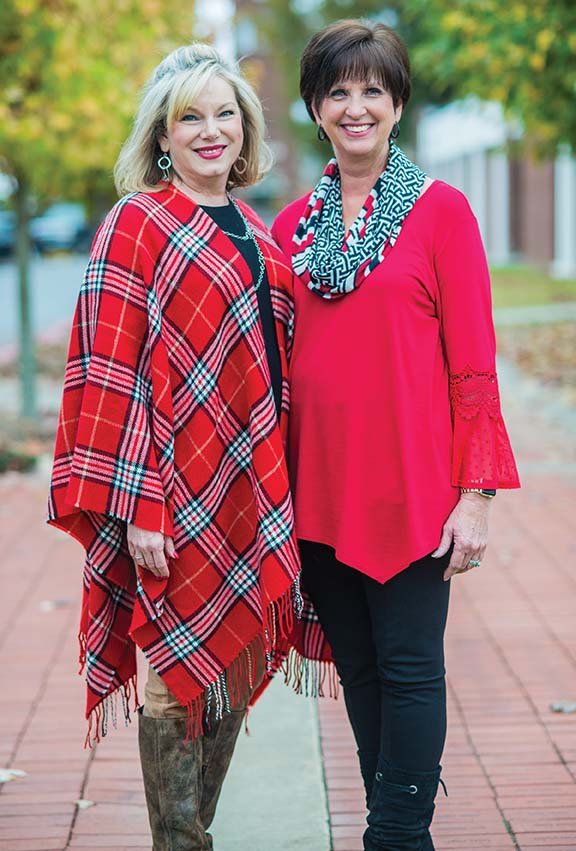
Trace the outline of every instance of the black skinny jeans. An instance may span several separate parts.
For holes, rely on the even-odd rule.
[[[408,771],[432,771],[439,765],[446,736],[446,697],[443,640],[447,616],[450,582],[444,582],[442,576],[448,564],[450,554],[436,560],[428,556],[414,563],[383,585],[338,561],[332,548],[318,543],[300,541],[303,587],[311,598],[331,648],[342,686],[347,710],[357,745],[363,777],[369,796],[378,757],[382,757],[394,767]]]

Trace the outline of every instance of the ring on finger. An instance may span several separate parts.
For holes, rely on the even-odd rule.
[[[468,563],[468,567],[471,568],[479,567],[481,563],[482,562],[478,559],[470,559]]]
[[[142,556],[134,556],[134,561],[136,561],[138,563],[143,563],[145,562],[145,558]]]

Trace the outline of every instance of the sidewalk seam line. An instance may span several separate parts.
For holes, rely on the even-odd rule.
[[[571,651],[553,629],[546,618],[534,602],[532,597],[525,592],[522,585],[514,575],[509,572],[506,565],[503,565],[496,552],[495,558],[502,573],[510,583],[520,599],[524,601],[536,620],[542,628],[544,633],[557,645],[572,667],[576,668],[576,658]],[[534,706],[535,711],[539,715],[538,709]],[[560,575],[564,576],[563,572],[560,571]]]
[[[90,753],[87,760],[83,778],[79,793],[79,800],[83,799],[85,790],[89,781],[90,770],[94,761],[96,754],[98,745],[94,745],[90,750]],[[67,851],[74,836],[74,832],[80,810],[76,803],[70,824],[68,836],[63,851]]]
[[[548,741],[568,775],[572,782],[576,782],[576,778],[550,734],[548,727],[541,715],[529,692],[509,661],[504,650],[490,630],[482,614],[478,609],[474,599],[463,589],[463,595],[467,600],[468,604],[476,616],[486,639],[500,659],[503,665],[530,707],[535,720],[538,726],[543,730]]]
[[[30,600],[32,596],[31,592],[39,583],[39,578],[45,574],[47,565],[49,565],[52,552],[59,546],[57,541],[53,540],[47,550],[39,565],[38,570],[31,574],[29,581],[26,585],[25,589],[18,599],[13,605],[13,610],[6,621],[4,629],[0,633],[0,653],[3,649],[3,646],[10,635],[15,630],[18,618],[23,612],[26,602]]]
[[[466,738],[474,756],[491,791],[494,803],[501,818],[504,826],[508,834],[512,840],[517,851],[522,851],[513,829],[510,823],[506,817],[499,803],[498,798],[497,790],[485,766],[481,756],[477,749],[468,725],[467,719],[455,689],[448,680],[447,685],[455,705],[463,727],[465,731]]]
[[[30,707],[27,713],[26,718],[18,734],[13,748],[10,757],[7,762],[7,767],[12,766],[16,758],[18,750],[24,737],[28,731],[33,718],[37,711],[47,686],[50,674],[62,651],[64,646],[64,642],[62,638],[70,627],[71,620],[74,612],[70,611],[58,635],[59,639],[54,650],[46,663],[35,697],[31,700]],[[4,785],[0,784],[0,794]]]
[[[328,828],[329,850],[333,851],[334,845],[332,818],[328,788],[327,773],[323,743],[322,728],[319,699],[315,698],[315,722],[320,760],[322,780],[322,785],[324,793],[325,807],[325,812]]]

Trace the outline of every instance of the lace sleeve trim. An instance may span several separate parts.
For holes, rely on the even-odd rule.
[[[450,375],[450,398],[453,414],[468,419],[473,419],[483,410],[493,419],[498,420],[501,415],[499,391],[496,373],[488,371],[478,371],[467,366],[463,371]]]
[[[507,488],[519,486],[518,474],[512,450],[501,413],[497,376],[493,371],[478,371],[467,366],[463,371],[450,376],[450,394],[453,422],[452,481],[453,486],[469,487]]]

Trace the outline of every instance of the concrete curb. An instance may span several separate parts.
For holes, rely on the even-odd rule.
[[[283,684],[279,675],[249,715],[250,736],[240,735],[233,761],[223,790],[212,832],[215,846],[221,851],[295,851],[330,851],[329,822],[319,737],[316,701],[295,694]]]

